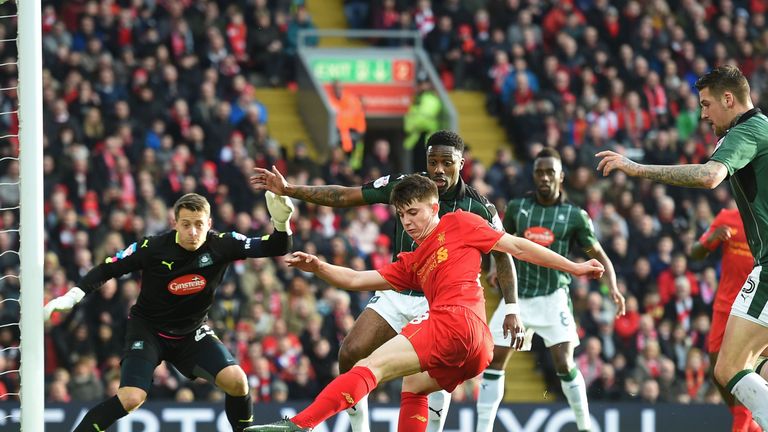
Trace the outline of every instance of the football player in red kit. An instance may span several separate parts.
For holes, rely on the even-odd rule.
[[[329,417],[351,406],[382,382],[404,376],[398,431],[421,432],[426,431],[428,411],[427,394],[440,389],[450,391],[463,382],[481,373],[490,363],[493,353],[493,341],[486,321],[483,291],[478,279],[482,254],[495,250],[509,253],[519,259],[569,272],[579,276],[600,277],[605,269],[596,259],[578,264],[528,240],[494,230],[485,219],[468,212],[458,211],[439,217],[438,191],[434,183],[423,176],[409,175],[393,189],[390,203],[394,205],[405,230],[420,246],[413,251],[401,253],[396,261],[376,271],[356,271],[322,262],[317,257],[297,251],[287,260],[291,266],[314,273],[331,284],[347,290],[421,289],[429,302],[429,311],[406,325],[399,334],[359,362],[348,372],[339,376],[324,389],[311,405],[292,418],[266,425],[248,427],[247,432],[308,431]],[[513,347],[518,349],[523,342],[524,331],[515,335]]]

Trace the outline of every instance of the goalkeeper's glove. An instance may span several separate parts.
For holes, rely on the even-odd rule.
[[[85,295],[84,291],[77,287],[74,287],[65,294],[59,297],[53,299],[44,306],[44,318],[46,321],[50,319],[51,315],[54,311],[66,311],[70,310],[78,303],[82,300]]]
[[[294,210],[294,206],[290,198],[291,197],[277,195],[270,191],[267,191],[265,195],[267,207],[270,213],[272,222],[275,229],[282,232],[286,232],[290,236],[292,233],[290,227],[290,219]]]

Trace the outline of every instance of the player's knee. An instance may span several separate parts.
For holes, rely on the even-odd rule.
[[[731,365],[724,361],[718,360],[715,365],[714,370],[714,376],[718,383],[723,386],[726,386],[730,380],[735,374],[740,372]]]
[[[553,360],[554,366],[556,373],[561,374],[568,374],[572,368],[572,360],[567,358],[566,356],[553,356]]]
[[[350,341],[348,338],[343,341],[339,351],[339,364],[340,372],[343,373],[348,371],[366,356],[366,348],[361,344]]]
[[[216,381],[217,386],[221,388],[225,393],[231,396],[245,396],[249,392],[247,377],[242,369],[238,366],[228,366],[217,374]]]
[[[366,357],[354,363],[354,367],[364,367],[369,369],[380,383],[382,379],[386,378],[388,380],[393,378],[389,375],[393,372],[385,366],[388,366],[383,363],[381,359],[377,359],[369,357]]]
[[[118,389],[117,396],[126,412],[131,412],[139,408],[143,404],[147,397],[147,393],[142,389],[131,387],[123,387]]]
[[[491,362],[488,367],[488,369],[499,370],[504,370],[508,361],[511,356],[512,351],[510,348],[495,346],[493,354],[493,358]]]

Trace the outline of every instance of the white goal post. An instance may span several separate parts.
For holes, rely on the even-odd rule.
[[[42,42],[41,5],[39,1],[17,0],[18,20],[18,75],[20,162],[20,281],[21,285],[20,298],[21,365],[20,369],[21,431],[44,432],[44,328],[42,307],[43,303],[44,214],[43,200],[43,141],[42,88]]]

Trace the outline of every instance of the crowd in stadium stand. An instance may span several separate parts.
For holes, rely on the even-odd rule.
[[[589,212],[598,236],[612,260],[627,298],[627,314],[616,320],[604,286],[576,279],[570,291],[583,342],[576,355],[593,401],[718,402],[719,396],[710,383],[706,345],[711,305],[718,282],[718,254],[698,263],[686,259],[692,245],[730,198],[725,184],[713,192],[677,188],[629,179],[620,172],[605,179],[596,172],[594,154],[601,149],[619,149],[650,164],[706,161],[716,141],[709,125],[699,122],[695,78],[713,66],[733,62],[749,77],[756,106],[768,106],[768,32],[764,0],[626,0],[354,1],[343,2],[354,28],[418,29],[446,86],[487,90],[489,111],[505,126],[514,145],[500,150],[490,167],[474,161],[469,149],[462,177],[504,210],[506,201],[531,189],[531,157],[544,147],[558,148],[563,158],[568,198]],[[300,0],[207,1],[199,0],[43,0],[45,151],[45,300],[64,294],[89,268],[145,236],[171,228],[170,205],[185,192],[199,192],[211,201],[215,230],[255,235],[271,230],[263,198],[246,184],[253,168],[275,165],[295,183],[359,185],[388,172],[389,143],[381,140],[355,172],[339,148],[322,167],[309,159],[306,144],[299,144],[290,159],[269,133],[269,115],[259,98],[258,86],[285,86],[291,81],[297,30],[314,26]],[[218,334],[248,374],[254,401],[309,400],[337,374],[336,352],[369,294],[346,293],[286,267],[280,260],[261,259],[238,262],[220,288],[210,317]],[[57,314],[45,329],[47,401],[96,401],[116,393],[126,315],[141,286],[137,276],[110,281],[70,314]],[[294,249],[325,255],[329,261],[358,269],[377,268],[391,259],[392,211],[385,206],[342,211],[298,202],[294,223]],[[150,397],[185,401],[221,398],[210,385],[187,381],[164,366],[157,368]],[[0,302],[0,348],[19,346],[18,326],[19,308],[16,302]],[[1,207],[17,206],[20,195],[15,187],[0,187]],[[0,279],[0,297],[19,298],[18,279]],[[0,351],[0,370],[18,369],[18,350]],[[0,183],[18,181],[18,162],[1,163]],[[13,253],[0,255],[0,273],[17,274],[19,261]],[[17,374],[1,374],[0,395],[19,390]],[[18,235],[0,230],[0,250],[18,249]],[[15,91],[0,92],[0,111],[14,111]],[[0,129],[12,134],[19,130],[16,115],[2,115]],[[0,70],[2,88],[16,85],[16,70],[11,67]],[[18,212],[2,211],[2,230],[18,227]],[[18,142],[7,138],[0,142],[1,156],[16,156]],[[0,62],[16,57],[15,43],[0,42]],[[473,397],[472,382],[454,392],[457,401]],[[374,398],[385,402],[398,395],[385,386]],[[672,303],[691,297],[693,308],[680,312]],[[16,29],[5,21],[0,28],[6,37]],[[541,355],[540,366],[548,369],[549,356]]]

